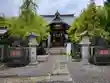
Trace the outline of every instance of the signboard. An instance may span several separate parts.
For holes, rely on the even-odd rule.
[[[55,27],[60,27],[60,24],[56,24]]]
[[[53,29],[61,29],[62,28],[60,24],[55,24],[57,25],[54,25]]]

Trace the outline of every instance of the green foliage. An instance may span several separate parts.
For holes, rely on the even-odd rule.
[[[108,1],[106,1],[104,5],[105,13],[106,19],[106,23],[105,30],[109,32],[110,32],[110,2]]]
[[[70,27],[69,31],[68,29],[69,36],[72,41],[79,42],[81,38],[80,34],[84,32],[85,31],[87,31],[89,33],[90,37],[97,36],[101,36],[106,39],[109,39],[109,33],[104,29],[106,24],[105,21],[106,17],[105,19],[105,15],[104,11],[102,14],[101,12],[105,10],[103,8],[99,7],[97,7],[93,1],[88,5],[87,9],[84,9],[78,17],[76,17],[72,25],[72,27]],[[105,23],[102,23],[103,22]]]
[[[47,34],[47,30],[50,28],[46,27],[47,24],[43,18],[37,14],[35,8],[36,8],[36,4],[32,1],[34,0],[24,0],[24,2],[22,6],[21,7],[21,11],[19,16],[17,17],[15,17],[7,19],[7,24],[10,25],[9,28],[9,33],[10,35],[19,37],[24,38],[29,34],[27,33],[33,32],[41,36],[37,38],[38,40],[39,41],[47,37],[48,33]]]

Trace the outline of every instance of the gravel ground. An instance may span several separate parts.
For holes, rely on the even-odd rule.
[[[72,79],[74,80],[74,83],[110,83],[110,73],[109,75],[110,66],[105,65],[107,66],[102,66],[88,65],[84,65],[79,63],[81,62],[69,62],[68,65],[69,70],[71,74]]]

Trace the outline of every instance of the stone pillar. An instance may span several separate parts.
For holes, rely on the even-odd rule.
[[[37,59],[36,47],[31,45],[30,44],[29,50],[30,62],[29,66],[30,65],[34,65],[38,64]]]
[[[81,50],[82,60],[81,60],[83,64],[89,64],[88,60],[89,56],[89,46],[90,42],[89,41],[89,37],[87,36],[83,36],[81,42],[80,43],[82,47],[81,46]]]

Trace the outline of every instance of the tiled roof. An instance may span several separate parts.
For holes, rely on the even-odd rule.
[[[7,29],[0,29],[0,34],[5,34],[7,31]]]
[[[69,24],[67,25],[71,25],[74,19],[74,14],[60,14],[58,11],[54,14],[56,15],[41,15],[49,24],[54,22],[57,23],[62,21],[63,22]],[[55,19],[58,14],[60,18],[59,18],[55,20],[53,19]],[[59,20],[58,21],[58,19],[59,19]]]
[[[63,17],[61,16],[73,16],[74,18],[74,14],[62,14],[59,16]],[[41,15],[39,16],[48,17],[54,17],[56,15]]]

